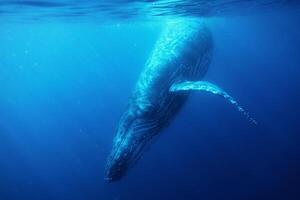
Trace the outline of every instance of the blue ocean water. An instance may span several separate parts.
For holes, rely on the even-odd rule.
[[[300,110],[300,10],[298,1],[231,1],[227,0],[203,1],[118,1],[114,2],[80,1],[0,1],[0,200],[39,199],[49,200],[56,199],[146,200],[161,199],[205,199],[209,200],[220,199],[283,199],[293,200],[300,199],[300,128],[299,124]],[[230,104],[223,99],[207,93],[193,93],[184,107],[171,124],[145,154],[120,182],[108,183],[103,180],[107,157],[111,149],[116,127],[120,117],[125,109],[135,84],[166,22],[171,18],[192,16],[204,18],[213,35],[214,43],[213,59],[205,79],[214,82],[226,90],[246,108],[257,121],[258,125],[251,124]]]

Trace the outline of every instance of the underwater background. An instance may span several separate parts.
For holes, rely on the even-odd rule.
[[[208,200],[273,199],[295,200],[300,199],[300,11],[298,1],[232,1],[228,0],[202,1],[117,1],[113,2],[85,1],[1,1],[0,6],[0,194],[0,200],[100,199],[105,200],[202,199]],[[117,123],[125,109],[134,86],[166,22],[177,17],[203,17],[213,34],[214,49],[212,62],[204,79],[217,84],[230,93],[258,121],[258,125],[251,124],[230,104],[223,99],[210,94],[197,92],[192,94],[184,107],[174,120],[134,168],[120,182],[108,183],[103,180],[107,157],[111,149]]]

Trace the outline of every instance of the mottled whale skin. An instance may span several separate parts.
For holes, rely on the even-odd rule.
[[[146,63],[145,67],[139,78],[131,98],[127,109],[121,118],[117,128],[112,150],[108,160],[106,172],[106,180],[110,182],[121,179],[126,173],[141,157],[147,148],[161,131],[162,129],[166,127],[178,112],[187,99],[189,92],[183,92],[175,93],[170,91],[171,86],[182,81],[195,81],[199,80],[205,75],[211,60],[213,44],[211,33],[202,20],[175,20],[167,23],[153,50],[152,54]]]

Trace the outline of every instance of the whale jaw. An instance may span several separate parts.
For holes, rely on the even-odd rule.
[[[140,116],[137,117],[127,113],[122,118],[117,129],[117,130],[113,145],[113,148],[109,157],[106,169],[105,180],[109,182],[119,181],[123,176],[125,176],[129,168],[133,167],[137,161],[141,158],[142,154],[144,153],[154,137],[154,136],[158,134],[160,127],[160,123],[157,123],[157,120],[154,120]]]

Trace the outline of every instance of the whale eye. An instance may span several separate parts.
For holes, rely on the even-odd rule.
[[[143,101],[139,101],[134,110],[135,116],[136,117],[145,117],[153,114],[155,109],[155,106],[152,104],[148,102]]]

